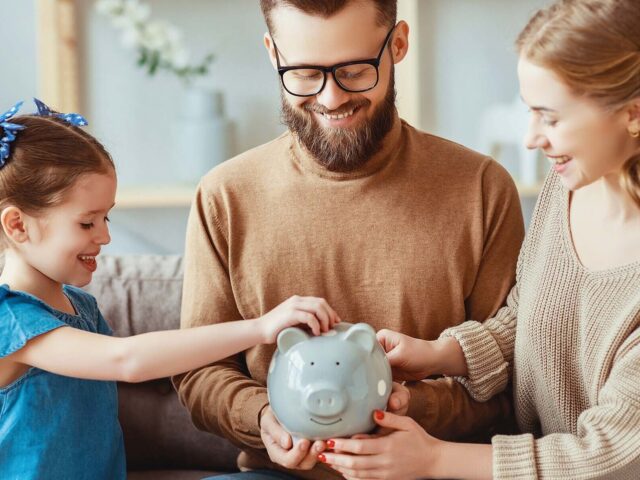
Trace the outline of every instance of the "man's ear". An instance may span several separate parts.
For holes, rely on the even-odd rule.
[[[390,47],[393,57],[394,63],[398,63],[407,55],[409,44],[409,25],[404,21],[400,21],[396,26],[390,43]]]
[[[274,69],[277,69],[277,66],[274,43],[269,32],[265,32],[263,40],[268,53],[270,61]]]
[[[5,207],[0,214],[0,223],[6,237],[12,243],[23,243],[28,240],[29,236],[25,224],[25,215],[22,210],[14,206]]]

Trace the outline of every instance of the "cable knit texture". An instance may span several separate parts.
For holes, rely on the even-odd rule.
[[[469,377],[457,378],[477,400],[486,400],[504,389],[512,376],[516,416],[523,435],[493,437],[494,478],[587,479],[640,479],[640,364],[640,262],[601,271],[590,271],[581,265],[572,244],[568,221],[569,194],[553,171],[548,177],[537,204],[532,223],[518,261],[516,286],[511,291],[507,303],[493,318],[482,323],[470,321],[446,330],[441,336],[453,336],[460,342],[468,365]]]

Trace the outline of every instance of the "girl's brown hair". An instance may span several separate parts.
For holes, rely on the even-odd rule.
[[[51,116],[22,115],[11,119],[11,123],[22,125],[26,127],[16,133],[16,138],[10,145],[10,155],[0,170],[0,211],[10,205],[17,207],[29,214],[36,216],[45,209],[61,204],[65,200],[65,195],[82,175],[93,173],[109,173],[115,171],[115,166],[108,152],[93,136],[59,118]],[[0,233],[4,237],[1,228]]]
[[[535,14],[517,38],[516,45],[519,54],[534,63],[554,71],[574,92],[592,99],[608,110],[615,111],[623,107],[633,100],[640,98],[640,6],[637,0],[561,0]],[[622,183],[636,203],[640,206],[640,155],[634,155],[624,164]]]

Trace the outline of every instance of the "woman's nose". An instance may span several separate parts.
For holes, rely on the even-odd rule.
[[[524,137],[524,142],[525,146],[529,149],[544,148],[548,146],[549,142],[546,136],[538,130],[537,126],[534,123],[534,119],[532,119],[529,124],[527,131]]]

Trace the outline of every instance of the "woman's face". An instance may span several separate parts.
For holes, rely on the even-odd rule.
[[[553,71],[521,58],[518,65],[518,72],[521,96],[530,109],[531,117],[525,143],[528,148],[540,148],[550,161],[566,187],[571,190],[576,190],[592,183],[604,177],[617,181],[622,171],[623,164],[638,150],[638,142],[630,136],[628,131],[631,118],[629,109],[622,109],[612,112],[607,110],[589,98],[575,94]]]

